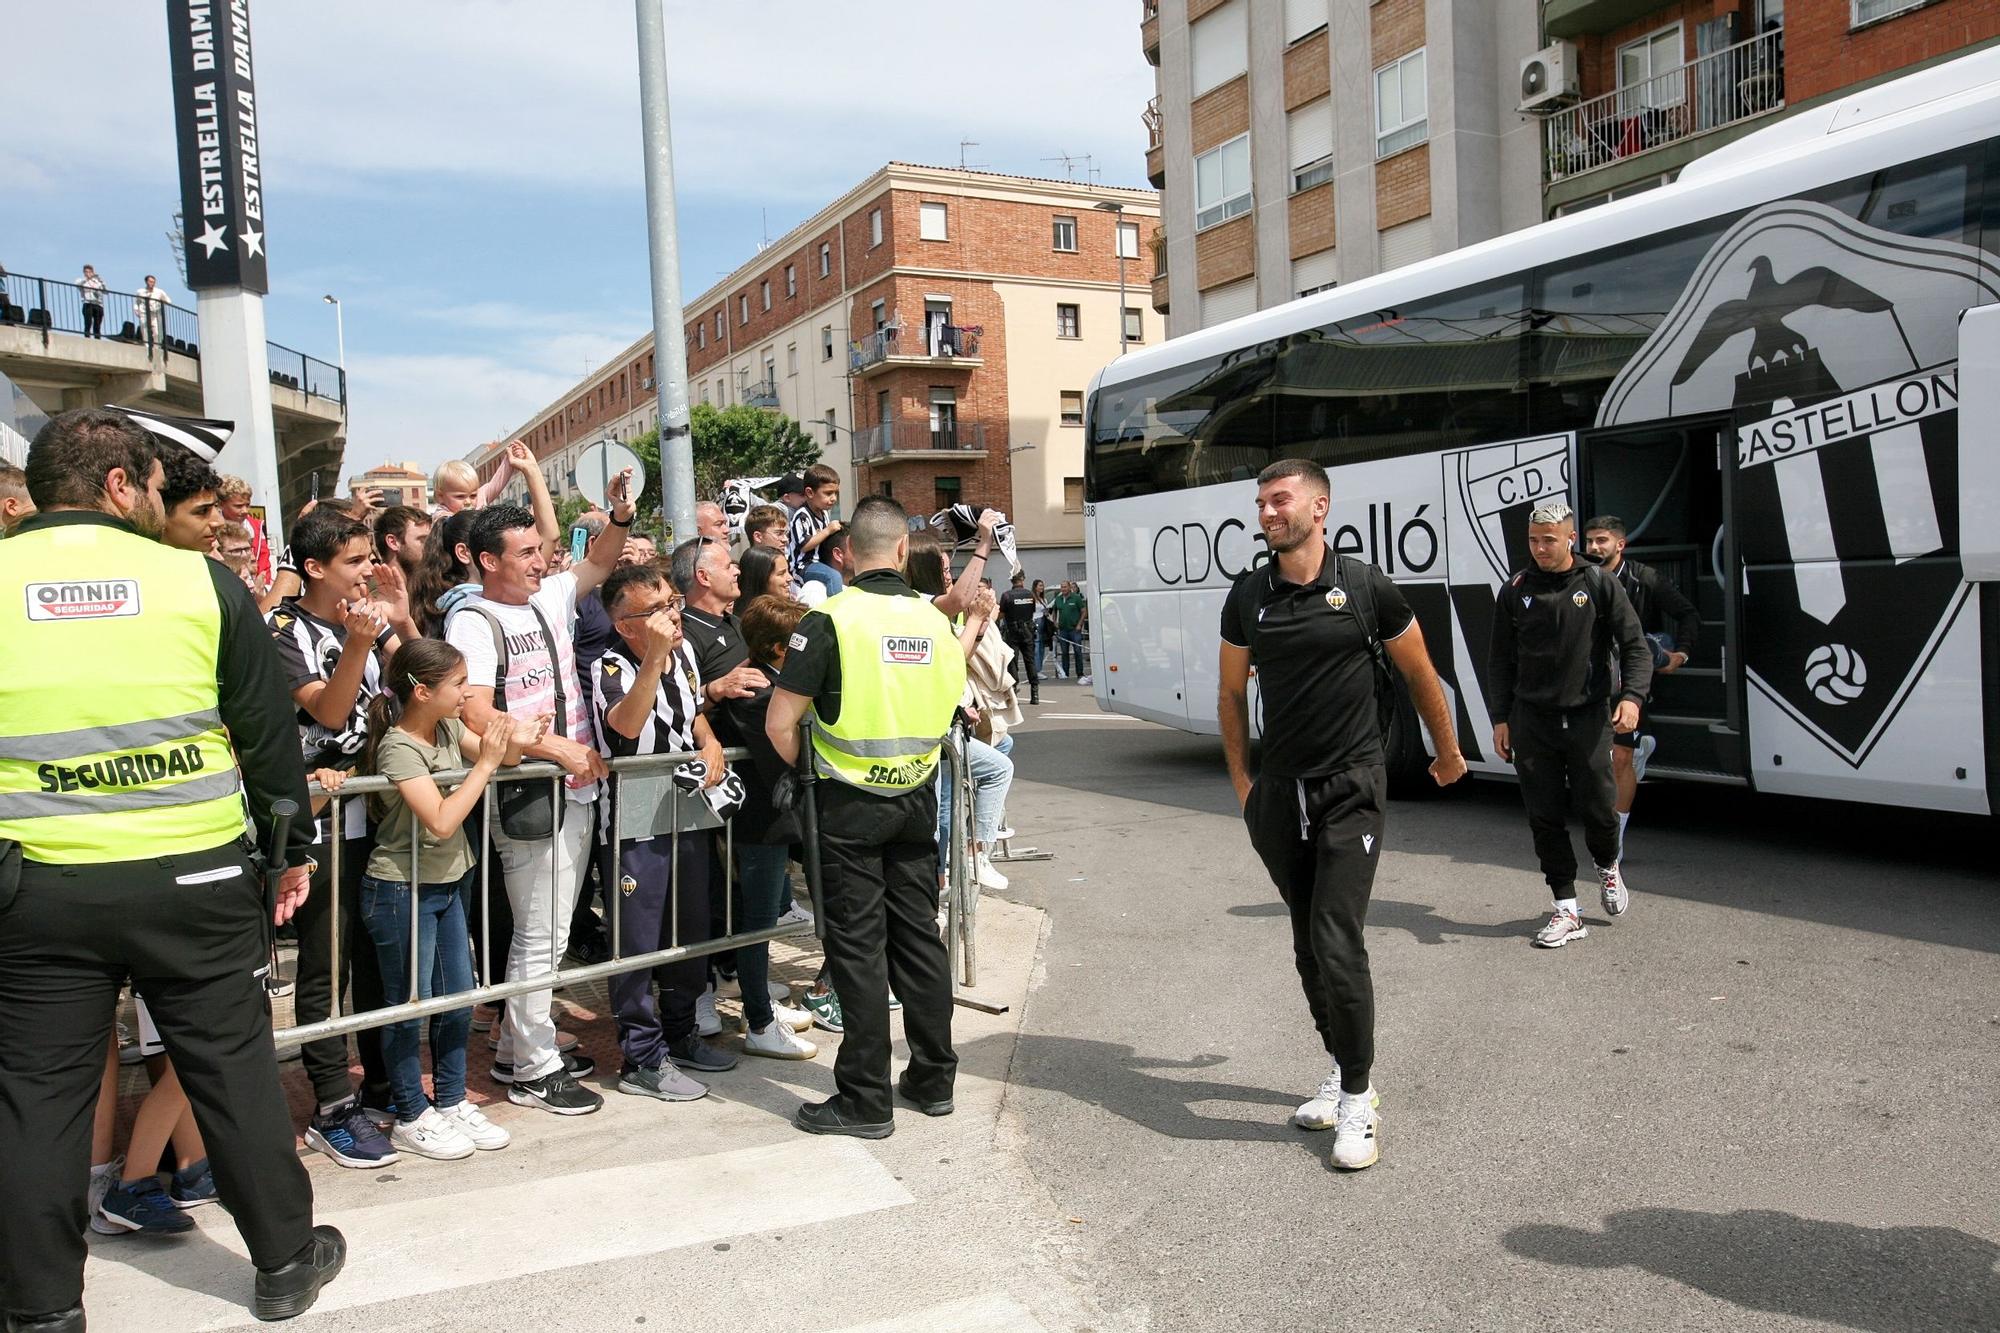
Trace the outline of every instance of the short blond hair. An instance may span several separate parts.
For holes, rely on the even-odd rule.
[[[438,467],[434,475],[432,485],[434,492],[441,491],[449,485],[460,487],[476,487],[478,483],[477,473],[470,464],[462,459],[453,459],[445,462]]]
[[[225,475],[221,479],[217,492],[218,498],[223,500],[250,499],[252,492],[248,482],[242,478],[234,475]]]

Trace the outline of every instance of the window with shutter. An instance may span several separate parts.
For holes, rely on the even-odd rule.
[[[1192,95],[1196,97],[1247,71],[1247,0],[1232,0],[1190,26]]]
[[[1333,154],[1334,138],[1332,104],[1330,96],[1299,108],[1288,115],[1288,134],[1293,193],[1309,189],[1332,179],[1334,172]]]

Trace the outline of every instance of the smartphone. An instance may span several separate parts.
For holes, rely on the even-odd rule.
[[[589,531],[578,525],[572,529],[571,538],[571,557],[573,562],[580,563],[584,560],[589,541]]]

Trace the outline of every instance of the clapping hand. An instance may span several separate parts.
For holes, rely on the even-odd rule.
[[[504,713],[495,713],[481,739],[480,753],[474,767],[483,770],[489,775],[498,769],[504,761],[517,729],[515,721]]]
[[[366,643],[373,643],[381,634],[386,627],[386,617],[378,604],[364,600],[353,602],[342,599],[338,605],[343,628],[348,638],[361,637]]]
[[[536,468],[536,459],[532,449],[524,440],[516,439],[508,444],[505,451],[506,460],[514,469],[525,472]]]

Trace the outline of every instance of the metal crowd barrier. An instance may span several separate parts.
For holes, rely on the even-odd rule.
[[[657,835],[674,838],[670,941],[668,947],[640,954],[620,955],[623,811],[612,791],[599,798],[613,801],[611,880],[604,888],[613,958],[602,963],[566,968],[552,946],[548,973],[512,981],[494,980],[491,923],[493,857],[489,853],[497,793],[504,783],[548,781],[557,808],[568,816],[598,820],[598,805],[566,806],[562,767],[548,763],[534,763],[501,770],[489,781],[487,797],[480,803],[476,834],[470,817],[465,832],[473,838],[479,873],[478,984],[471,990],[389,1004],[377,1009],[342,1013],[343,997],[336,986],[328,1019],[276,1030],[273,1037],[280,1046],[299,1044],[542,991],[552,991],[625,973],[809,932],[813,927],[794,923],[738,933],[735,929],[734,820],[722,824],[725,893],[722,935],[684,944],[680,937],[679,833]],[[970,783],[963,752],[954,738],[947,738],[944,761],[953,765],[955,803],[947,878],[947,947],[956,991],[962,962],[967,987],[977,979],[972,927],[978,887],[971,874],[967,841],[971,828]],[[346,802],[391,790],[393,784],[380,776],[352,777],[334,794],[309,784],[312,798],[329,797],[329,804],[317,817],[326,820],[329,890],[330,972],[339,978],[344,930],[340,891],[345,851],[341,834]],[[421,884],[421,823],[413,821],[409,997],[419,994],[420,924],[415,886]],[[614,788],[625,775],[664,775],[698,754],[684,752],[608,760]],[[670,789],[670,820],[678,827],[680,804],[706,808],[701,798]],[[465,769],[433,775],[442,790],[454,789],[469,775]],[[738,748],[723,752],[730,762],[749,762],[749,751]],[[815,916],[822,910],[817,884],[809,884]],[[812,801],[814,784],[802,784],[802,799]],[[550,878],[554,887],[557,857],[550,856]],[[551,892],[553,945],[555,897]],[[501,940],[502,959],[511,941]]]

